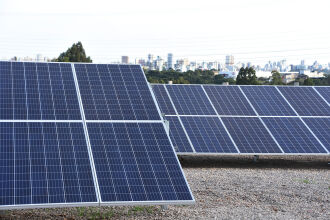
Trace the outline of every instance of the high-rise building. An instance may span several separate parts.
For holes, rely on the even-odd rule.
[[[36,61],[39,62],[43,62],[44,61],[44,57],[43,59],[42,54],[37,54],[36,57]]]
[[[173,56],[173,54],[172,53],[168,53],[167,65],[167,69],[174,69]]]
[[[232,55],[227,55],[226,58],[226,65],[234,65],[234,56]]]
[[[129,57],[127,56],[122,56],[121,61],[122,59],[121,63],[124,64],[128,64],[129,62]]]

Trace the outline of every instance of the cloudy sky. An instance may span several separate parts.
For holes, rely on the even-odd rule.
[[[120,60],[120,55],[128,55],[131,59],[138,58],[146,58],[148,53],[159,55],[165,58],[168,52],[173,52],[176,58],[187,58],[198,61],[207,61],[218,60],[223,62],[226,54],[233,54],[237,61],[245,62],[250,61],[255,64],[261,64],[270,60],[275,61],[285,58],[290,62],[296,63],[305,58],[308,65],[317,60],[324,63],[330,62],[330,31],[329,27],[330,15],[330,0],[229,0],[225,1],[215,0],[168,0],[164,1],[150,0],[128,0],[120,1],[98,0],[89,1],[77,0],[58,0],[54,1],[44,0],[0,0],[0,59],[16,56],[21,57],[27,56],[34,57],[39,53],[50,58],[58,56],[75,42],[82,41],[87,53],[95,62],[106,63]]]

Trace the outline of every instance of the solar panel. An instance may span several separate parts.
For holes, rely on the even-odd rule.
[[[0,206],[31,205],[42,205],[72,203],[96,203],[97,201],[93,177],[90,166],[90,162],[83,129],[82,123],[42,123],[12,122],[0,122],[0,129]]]
[[[181,117],[184,126],[196,151],[200,153],[238,153],[235,147],[228,134],[222,125],[218,117]]]
[[[210,102],[209,102],[205,93],[200,85],[165,85],[169,93],[175,107],[179,115],[216,115],[212,107]]]
[[[271,86],[241,86],[241,88],[254,107],[258,114],[264,116],[292,116],[296,115],[295,113],[288,104],[275,87]]]
[[[264,118],[262,119],[268,127],[282,148],[285,153],[327,153],[317,140],[307,128],[299,118],[288,118],[282,117],[280,118]]]
[[[241,91],[240,91],[239,87],[235,86],[213,86],[203,85],[204,88],[206,92],[217,111],[219,115],[255,115],[254,111],[253,110]]]
[[[280,86],[282,87],[278,87],[281,92],[289,102],[294,109],[296,110],[299,115],[304,116],[330,116],[330,109],[326,102],[322,99],[312,87],[292,87],[286,86],[288,87]]]
[[[175,154],[171,146],[162,123],[88,123],[88,130],[90,138],[101,196],[101,202],[108,203],[119,201],[187,201],[193,200],[187,185]]]
[[[321,95],[329,104],[330,102],[330,88],[329,86],[327,87],[314,87]]]
[[[153,91],[156,97],[156,99],[160,108],[161,112],[167,115],[176,115],[176,113],[174,109],[166,91],[164,85],[152,85]]]
[[[1,84],[0,93],[0,119],[41,120],[81,120],[79,105],[75,87],[74,81],[70,64],[44,63],[0,62],[0,80]]]
[[[223,122],[231,135],[238,148],[241,153],[282,153],[281,149],[277,145],[262,123],[259,118],[255,117],[222,117]]]
[[[193,152],[192,148],[181,124],[178,117],[173,116],[169,116],[164,118],[169,121],[169,131],[170,137],[174,147],[177,152]]]
[[[85,114],[87,120],[161,120],[143,72],[139,65],[115,65],[99,64],[95,65],[85,64],[74,64]]]
[[[150,204],[186,204],[195,202],[193,198],[175,154],[149,87],[140,66],[134,65],[109,65],[54,63],[10,62],[0,62],[0,209],[21,208],[75,206],[86,206],[104,204],[139,204],[129,202],[142,202]],[[101,133],[96,135],[93,131],[101,129]],[[120,155],[120,161],[112,155]],[[129,120],[136,120],[136,123],[129,123]],[[102,148],[104,155],[99,155]],[[105,157],[107,163],[103,164]],[[126,192],[128,186],[129,196]],[[110,129],[112,133],[106,133]],[[126,176],[126,180],[121,177]]]
[[[304,121],[307,125],[318,138],[327,149],[329,153],[330,151],[330,118],[303,118]]]

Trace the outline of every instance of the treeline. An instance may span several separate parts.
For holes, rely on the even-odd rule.
[[[235,80],[230,78],[226,78],[222,75],[215,75],[213,71],[209,70],[198,70],[194,71],[180,72],[173,70],[166,70],[162,71],[152,70],[145,70],[145,73],[149,82],[152,83],[167,83],[172,80],[174,84],[222,84],[223,82],[227,82],[230,84],[235,84]]]
[[[145,70],[145,73],[149,82],[152,83],[167,83],[171,80],[175,84],[221,84],[227,82],[232,85],[236,84],[239,85],[284,85],[282,81],[281,76],[277,71],[272,71],[272,78],[257,78],[255,70],[252,68],[241,68],[236,79],[226,78],[222,75],[215,75],[213,70],[201,70],[182,72],[171,70],[158,71],[156,70]],[[310,78],[306,76],[301,76],[294,81],[301,83],[299,85],[320,86],[330,86],[330,74],[325,74],[325,78]],[[287,85],[291,85],[295,82],[292,82]]]

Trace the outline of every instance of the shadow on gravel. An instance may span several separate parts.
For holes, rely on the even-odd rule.
[[[182,167],[189,168],[208,168],[212,167],[227,168],[259,168],[257,169],[267,168],[300,169],[329,169],[330,167],[328,163],[330,160],[330,156],[260,156],[256,163],[253,156],[179,156]]]

